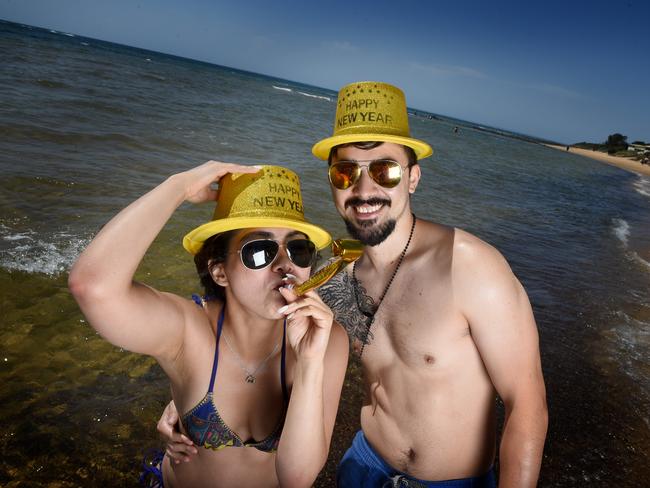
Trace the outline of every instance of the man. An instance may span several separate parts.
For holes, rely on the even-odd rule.
[[[411,211],[410,196],[418,186],[421,170],[417,161],[432,154],[428,144],[410,137],[405,99],[400,89],[384,83],[362,82],[346,86],[339,91],[333,136],[318,142],[313,149],[315,156],[329,161],[329,175],[334,203],[352,236],[365,243],[364,257],[320,289],[320,294],[346,328],[363,367],[366,398],[361,411],[361,428],[339,466],[337,481],[341,487],[408,486],[494,486],[493,467],[496,448],[495,395],[499,395],[505,405],[505,423],[499,451],[500,488],[536,486],[547,427],[547,413],[536,326],[527,295],[499,251],[464,231],[417,218]]]
[[[385,479],[411,480],[413,485],[427,485],[426,480],[455,480],[478,477],[471,486],[489,486],[490,470],[495,458],[495,391],[505,403],[506,419],[500,449],[500,486],[535,486],[538,477],[547,425],[547,414],[536,327],[527,295],[498,251],[466,232],[416,218],[411,212],[410,197],[419,183],[421,170],[417,160],[432,154],[429,145],[410,137],[404,96],[400,90],[388,84],[366,82],[349,85],[340,90],[333,136],[317,143],[312,150],[317,157],[328,160],[333,200],[351,235],[366,244],[364,256],[350,269],[321,289],[321,295],[347,330],[363,364],[366,398],[361,413],[361,429],[339,466],[338,481],[340,486],[380,486]]]

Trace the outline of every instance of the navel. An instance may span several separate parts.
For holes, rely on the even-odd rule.
[[[415,461],[416,457],[416,452],[413,450],[415,449],[410,448],[407,453],[407,457],[408,457],[410,463],[412,463]]]
[[[402,471],[407,472],[412,465],[415,461],[417,456],[415,451],[411,447],[409,449],[402,451],[403,456],[403,460],[397,463],[399,464],[398,468]]]

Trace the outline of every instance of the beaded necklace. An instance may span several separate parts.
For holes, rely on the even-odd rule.
[[[359,356],[361,358],[372,326],[374,322],[376,314],[392,284],[406,254],[413,236],[416,223],[416,217],[412,212],[412,217],[413,219],[409,237],[405,246],[399,257],[397,265],[390,278],[373,311],[367,311],[362,308],[359,302],[358,289],[360,287],[360,283],[356,276],[356,260],[353,265],[352,274],[354,282],[354,290],[357,307],[366,318],[366,328],[362,343],[361,350]]]

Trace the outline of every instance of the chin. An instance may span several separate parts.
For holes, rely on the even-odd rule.
[[[396,220],[390,219],[383,223],[378,223],[375,219],[371,222],[352,223],[350,220],[346,219],[345,222],[348,232],[353,238],[358,240],[367,246],[375,246],[380,244],[386,240],[394,231],[396,224]]]

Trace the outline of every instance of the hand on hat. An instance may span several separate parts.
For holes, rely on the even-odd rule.
[[[211,160],[197,167],[179,174],[182,179],[185,189],[185,200],[194,203],[201,203],[209,201],[215,201],[217,196],[217,191],[211,188],[212,183],[219,181],[220,178],[229,173],[255,173],[259,171],[259,167],[220,162]]]
[[[289,304],[279,310],[287,319],[287,336],[289,342],[299,359],[323,359],[328,345],[333,319],[333,314],[329,307],[321,300],[317,292],[313,290],[298,298],[292,290],[286,287],[278,289]]]

